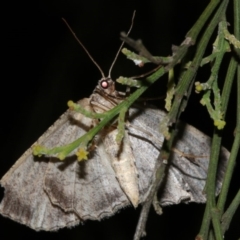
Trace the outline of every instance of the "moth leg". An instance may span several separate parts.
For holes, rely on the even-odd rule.
[[[183,157],[190,161],[192,163],[200,167],[206,171],[207,173],[207,171],[206,167],[201,164],[198,160],[198,158],[205,158],[209,159],[210,156],[208,155],[195,155],[191,153],[186,153],[176,148],[172,148],[172,151],[179,155],[181,157]]]
[[[211,156],[207,155],[197,155],[186,153],[177,149],[178,148],[172,148],[173,151],[184,157],[189,158],[190,161],[193,161],[194,158],[208,158]]]

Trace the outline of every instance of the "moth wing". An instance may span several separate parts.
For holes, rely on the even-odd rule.
[[[197,202],[201,203],[206,202],[206,196],[204,193],[204,188],[206,183],[207,173],[209,163],[211,148],[211,138],[206,135],[195,128],[187,124],[180,122],[178,126],[178,136],[173,147],[172,156],[172,167],[171,171],[174,172],[175,176],[182,181],[182,187],[190,194],[190,198],[185,200],[188,202]],[[220,191],[229,156],[229,152],[223,147],[222,147],[220,152],[219,163],[217,174],[216,189],[216,195],[218,195]],[[166,201],[165,204],[171,204],[171,202]]]
[[[211,142],[211,138],[210,138],[190,125],[181,123],[178,127],[178,136],[175,142],[172,152],[171,161],[163,187],[159,190],[159,201],[162,206],[172,204],[177,204],[181,202],[205,202],[206,198],[204,193],[204,189],[209,161]],[[139,175],[139,185],[142,201],[145,199],[149,186],[150,186],[155,164],[163,142],[163,137],[159,131],[159,124],[163,119],[165,113],[159,110],[147,108],[141,110],[133,109],[130,115],[130,120],[133,127],[129,129],[129,133],[132,146],[136,160],[136,163]],[[216,194],[218,194],[221,186],[227,162],[230,153],[224,148],[221,148],[220,163],[218,170],[216,189]],[[190,155],[194,158],[192,160],[187,157],[185,157]],[[137,130],[137,128],[143,129],[144,131]]]
[[[36,230],[56,230],[62,227],[75,225],[79,223],[79,219],[74,212],[66,213],[58,207],[53,205],[50,200],[44,189],[44,181],[45,175],[48,165],[49,159],[45,157],[40,158],[35,158],[32,154],[32,150],[30,147],[17,161],[1,180],[1,184],[5,189],[4,197],[0,205],[0,212],[2,215]],[[50,141],[52,137],[60,134],[68,124],[68,110],[39,138],[35,144],[44,144]]]
[[[5,189],[5,195],[0,206],[0,213],[16,221],[26,225],[36,230],[41,230],[52,231],[63,227],[77,225],[81,220],[92,219],[99,219],[103,217],[112,215],[119,209],[129,204],[129,202],[116,180],[115,175],[107,159],[99,156],[105,153],[103,147],[100,142],[98,147],[89,160],[83,163],[78,163],[75,156],[68,157],[65,162],[60,162],[57,159],[44,157],[38,158],[34,158],[32,154],[32,150],[28,149],[2,179],[1,184]],[[91,120],[79,114],[73,115],[78,117],[69,122],[69,111],[67,111],[39,139],[35,144],[40,144],[50,148],[67,144],[84,134],[89,127]],[[88,106],[89,100],[84,98],[80,104]]]
[[[63,162],[51,160],[48,167],[45,177],[45,189],[49,196],[53,204],[58,206],[66,212],[75,212],[78,217],[82,220],[92,219],[93,220],[99,220],[105,217],[108,217],[115,214],[120,209],[130,204],[130,203],[126,196],[119,185],[114,172],[110,165],[110,161],[109,157],[105,151],[103,144],[99,141],[97,147],[90,155],[88,160],[79,163],[75,157],[70,157]]]

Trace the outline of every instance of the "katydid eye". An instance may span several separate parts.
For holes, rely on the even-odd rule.
[[[103,80],[103,82],[102,80],[100,84],[103,89],[107,89],[109,87],[109,83],[105,80]]]

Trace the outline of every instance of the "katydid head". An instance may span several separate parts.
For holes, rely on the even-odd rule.
[[[110,78],[102,78],[102,79],[98,81],[98,84],[96,88],[97,88],[101,91],[103,91],[107,94],[109,95],[113,95],[116,90],[115,89],[115,82]]]

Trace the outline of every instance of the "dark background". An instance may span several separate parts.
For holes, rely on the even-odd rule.
[[[167,56],[171,54],[171,44],[178,45],[184,40],[184,36],[197,19],[209,1],[189,1],[185,0],[153,1],[98,1],[94,0],[84,1],[75,0],[59,1],[12,1],[2,7],[4,19],[1,23],[2,38],[1,53],[2,62],[1,71],[2,80],[1,91],[1,110],[2,108],[0,175],[2,177],[20,156],[67,108],[66,103],[71,99],[75,101],[90,95],[101,76],[98,70],[75,40],[60,18],[65,17],[68,22],[107,75],[108,70],[120,45],[119,32],[128,30],[131,21],[133,10],[137,10],[134,26],[130,36],[136,39],[142,39],[146,47],[155,55]],[[30,238],[39,239],[132,239],[139,215],[140,209],[126,208],[111,218],[96,222],[88,221],[81,225],[70,230],[64,229],[54,233],[36,232],[22,225],[0,216],[0,238],[4,240],[13,238],[24,239]],[[165,207],[163,216],[157,216],[152,209],[147,226],[148,239],[193,239],[199,230],[204,209],[203,205],[196,204],[182,205]],[[212,122],[209,118],[205,108],[199,104],[200,97],[193,93],[188,107],[181,118],[209,135],[212,133]],[[112,71],[112,78],[135,75],[146,70],[140,70],[124,57],[120,55]],[[233,93],[223,141],[225,146],[230,149],[233,138],[232,134],[235,124],[235,111],[234,102],[236,97]],[[240,220],[240,213],[238,209],[225,239],[236,239],[240,234],[239,224]],[[157,83],[145,95],[149,97],[160,97],[165,90],[165,79]],[[229,202],[239,187],[239,179],[235,173],[230,192]],[[204,71],[199,72],[198,81],[206,81],[209,74],[209,69],[204,67]],[[163,101],[156,101],[156,105],[161,106]],[[1,187],[0,196],[1,200],[4,191]]]

